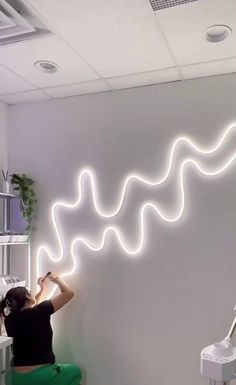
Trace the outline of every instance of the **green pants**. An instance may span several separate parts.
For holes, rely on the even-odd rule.
[[[51,364],[42,366],[31,371],[26,373],[19,373],[14,370],[14,368],[9,369],[6,374],[5,384],[8,385],[80,385],[82,378],[82,373],[79,367],[69,364]]]

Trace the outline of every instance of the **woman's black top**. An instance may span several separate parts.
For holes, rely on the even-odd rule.
[[[46,364],[55,362],[55,357],[52,348],[53,331],[50,322],[50,316],[55,312],[51,301],[44,301],[39,304],[31,308],[27,308],[21,311],[16,311],[9,314],[5,320],[5,325],[8,336],[13,337],[13,366],[28,366]]]

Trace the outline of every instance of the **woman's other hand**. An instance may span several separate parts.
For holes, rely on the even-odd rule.
[[[53,272],[51,272],[47,277],[48,279],[54,283],[58,283],[58,281],[60,278],[58,274],[59,273]]]

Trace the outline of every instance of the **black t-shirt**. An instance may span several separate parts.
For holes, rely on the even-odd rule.
[[[54,310],[51,301],[44,301],[39,304],[31,308],[27,308],[21,311],[13,312],[8,315],[5,320],[5,325],[8,336],[13,337],[13,366],[26,366],[46,364],[55,362],[55,357],[52,348],[53,331],[50,322],[50,317]]]

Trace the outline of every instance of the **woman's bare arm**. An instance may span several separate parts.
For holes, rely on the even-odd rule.
[[[56,273],[51,273],[48,277],[48,279],[52,281],[53,283],[57,284],[61,292],[61,293],[51,299],[51,302],[53,306],[55,312],[61,308],[68,302],[73,298],[74,294],[73,290],[72,290],[66,282],[55,274]]]

